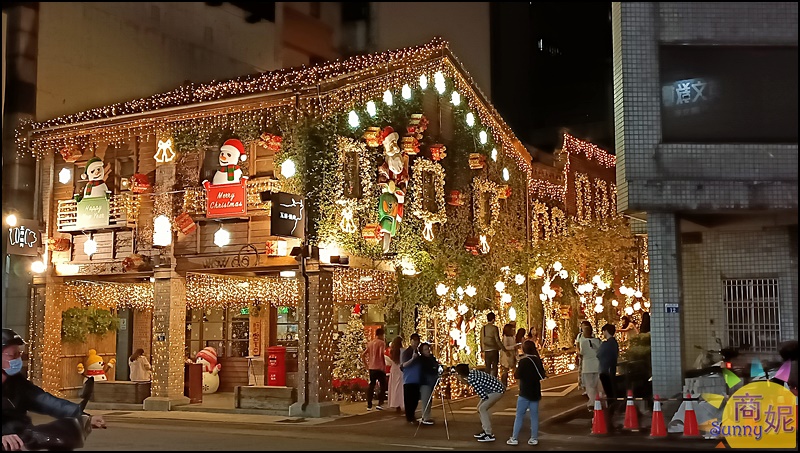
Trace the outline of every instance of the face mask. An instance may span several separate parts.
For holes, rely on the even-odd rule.
[[[19,373],[22,370],[23,364],[21,357],[16,359],[9,360],[9,368],[3,371],[9,376],[13,376]]]

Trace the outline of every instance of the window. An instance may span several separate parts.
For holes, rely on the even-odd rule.
[[[251,148],[250,152],[253,154],[250,172],[251,177],[274,177],[274,161],[275,153],[260,145],[256,145]]]
[[[277,308],[277,339],[278,345],[285,346],[296,346],[299,344],[298,319],[297,309],[293,307],[288,307],[282,306]]]
[[[238,308],[224,309],[219,308],[205,310],[201,309],[187,310],[186,327],[186,352],[188,357],[193,359],[199,351],[208,346],[215,347],[218,357],[245,357],[249,355],[249,315],[244,311]]]
[[[755,352],[774,352],[777,348],[780,336],[780,319],[779,315],[780,305],[778,279],[728,279],[723,281],[725,289],[724,298],[727,326],[728,347],[740,347]]]

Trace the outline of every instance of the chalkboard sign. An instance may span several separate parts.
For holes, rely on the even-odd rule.
[[[301,238],[303,238],[305,233],[305,218],[306,214],[304,197],[297,195],[281,192],[272,194],[271,225],[271,234],[275,236]]]

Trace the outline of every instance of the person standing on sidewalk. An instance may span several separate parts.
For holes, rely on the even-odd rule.
[[[480,442],[492,442],[496,440],[492,432],[490,408],[499,401],[505,390],[505,388],[500,380],[496,377],[482,371],[474,370],[469,370],[469,365],[464,363],[456,365],[455,370],[459,377],[474,389],[480,398],[477,408],[479,413],[483,431],[473,436]]]
[[[401,363],[400,359],[403,348],[403,337],[397,336],[391,341],[388,359],[390,366],[388,397],[388,405],[390,408],[395,407],[398,413],[404,410],[403,389],[403,374],[400,368]]]
[[[526,341],[522,344],[524,356],[520,359],[514,374],[519,383],[519,395],[517,401],[515,418],[512,436],[507,441],[507,445],[518,445],[518,436],[521,430],[526,411],[530,410],[531,436],[527,444],[533,446],[538,444],[538,434],[539,418],[538,409],[541,398],[541,381],[545,379],[546,373],[534,342]]]
[[[499,364],[501,369],[500,377],[504,387],[508,387],[508,381],[509,375],[513,375],[516,367],[517,359],[516,349],[518,345],[515,336],[514,328],[510,323],[503,326],[503,335],[502,339],[503,343],[503,349],[500,354]]]
[[[387,384],[385,354],[386,344],[384,338],[384,332],[381,327],[376,330],[376,337],[368,343],[366,348],[362,355],[369,372],[369,384],[367,392],[367,410],[372,410],[372,404],[376,382],[380,383],[380,389],[378,397],[378,401],[377,410],[382,410],[386,397]]]
[[[413,333],[410,337],[410,345],[401,353],[401,369],[403,373],[403,390],[406,419],[409,423],[416,423],[416,418],[415,414],[420,398],[421,370],[420,356],[419,352],[420,338],[419,334]]]
[[[617,365],[619,353],[619,344],[614,336],[616,331],[615,325],[609,324],[605,324],[601,330],[605,340],[600,347],[597,353],[597,357],[599,362],[599,377],[606,397],[612,400],[616,398],[615,391],[615,381]]]
[[[594,403],[599,394],[600,382],[599,378],[600,366],[598,355],[601,345],[601,340],[594,337],[592,330],[591,324],[588,323],[582,326],[582,338],[579,344],[581,371],[581,380],[585,388],[585,392],[588,397],[587,406],[590,411],[594,411]]]
[[[487,322],[481,330],[481,345],[487,373],[496,378],[498,375],[498,369],[500,353],[504,348],[502,340],[500,336],[498,327],[493,324],[497,316],[492,312],[487,313]]]

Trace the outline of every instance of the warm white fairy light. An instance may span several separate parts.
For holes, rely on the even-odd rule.
[[[545,326],[546,326],[546,329],[552,331],[556,326],[557,325],[555,320],[551,319],[547,319]]]
[[[535,271],[535,275],[538,277],[542,277],[544,274],[544,269],[541,267],[537,267],[537,268]]]
[[[474,126],[475,122],[475,118],[472,112],[468,112],[466,116],[466,124],[471,127]]]
[[[230,233],[226,230],[221,227],[214,235],[214,244],[220,247],[224,247],[230,243]]]
[[[509,171],[507,168],[503,168],[502,172],[502,176],[504,181],[509,181],[510,177]]]
[[[502,295],[501,293],[501,302],[506,304],[510,304],[512,302],[512,298],[511,294],[507,293],[503,293]]]
[[[508,316],[510,321],[516,321],[516,318],[517,314],[515,309],[513,306],[509,308]]]
[[[285,178],[290,178],[296,175],[296,165],[292,159],[286,159],[281,163],[280,168],[281,175]]]
[[[468,285],[465,290],[465,292],[468,296],[473,297],[477,294],[477,291],[475,287],[471,285]]]
[[[449,288],[445,285],[443,283],[439,283],[436,288],[437,295],[442,296],[446,295],[449,290]]]
[[[641,310],[642,306],[640,302],[635,302],[633,306],[634,311],[638,311]]]
[[[456,106],[460,105],[461,101],[461,97],[460,95],[457,91],[453,91],[452,95],[451,96],[451,101],[454,106]]]
[[[436,89],[439,94],[444,94],[446,87],[445,80],[444,76],[441,71],[437,71],[434,75],[434,85]]]
[[[637,298],[641,298],[643,294],[642,293],[641,291],[637,290],[634,295]]]
[[[424,90],[427,89],[428,84],[428,80],[426,75],[424,74],[422,74],[419,79],[419,82],[420,88]]]
[[[595,312],[598,313],[602,313],[604,309],[603,305],[596,305],[594,309]]]
[[[407,100],[411,99],[412,94],[410,86],[408,84],[404,84],[401,91],[401,96],[402,94],[403,99]]]
[[[625,307],[624,312],[628,315],[632,315],[634,311],[635,310],[631,307]]]
[[[617,307],[618,305],[618,301],[616,300],[612,300],[611,304],[613,305],[611,306]]]
[[[457,318],[458,314],[456,310],[452,306],[447,309],[446,315],[446,319],[449,321],[453,321]]]
[[[367,112],[371,117],[375,117],[377,113],[377,108],[375,102],[370,100],[366,104],[366,108]]]
[[[496,148],[493,148],[491,151],[491,158],[493,161],[497,161],[497,159],[498,153]]]
[[[392,94],[390,90],[386,90],[383,95],[383,102],[387,105],[391,106],[393,103],[393,98]]]
[[[561,269],[563,270],[559,271],[559,276],[563,279],[567,279],[569,275],[569,274],[565,269]]]
[[[358,127],[360,123],[358,115],[355,111],[351,110],[348,115],[348,121],[349,125],[353,128],[357,128]]]
[[[552,266],[555,271],[558,272],[563,268],[562,263],[561,263],[558,261],[556,261]]]
[[[457,307],[457,310],[460,315],[462,315],[466,314],[469,310],[468,306],[462,303]]]
[[[497,281],[499,282],[496,282],[495,286],[494,286],[497,291],[502,293],[504,291],[505,287],[505,283],[501,281]]]
[[[515,279],[515,281],[517,285],[521,285],[524,283],[526,279],[524,275],[520,274],[516,274]]]
[[[72,174],[69,168],[62,168],[59,173],[59,182],[62,184],[66,184],[70,182],[71,178],[71,174]]]
[[[481,130],[479,133],[479,140],[481,144],[486,144],[488,140],[488,136],[486,132],[487,131]]]

